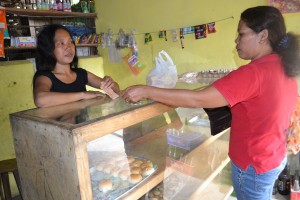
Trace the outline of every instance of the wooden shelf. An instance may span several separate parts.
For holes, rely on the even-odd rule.
[[[36,49],[36,47],[6,47],[5,50],[13,51],[14,50],[25,50]],[[76,47],[95,47],[100,46],[100,44],[76,44]]]
[[[90,13],[70,12],[56,11],[44,10],[22,9],[8,7],[4,7],[6,11],[7,17],[15,18],[16,16],[27,18],[28,22],[20,23],[17,25],[8,25],[8,30],[13,36],[15,31],[20,31],[20,35],[28,35],[27,31],[30,31],[30,35],[35,36],[39,28],[45,25],[50,24],[60,24],[65,21],[74,21],[67,24],[73,27],[80,27],[79,25],[77,26],[75,21],[82,21],[83,18],[84,20],[85,27],[90,28],[94,31],[91,32],[95,33],[95,20],[97,17],[97,13]],[[11,55],[5,59],[8,60],[13,60],[17,59],[24,58],[24,59],[34,57],[32,53],[37,47],[10,47],[8,45],[4,47],[5,51]],[[89,52],[81,52],[85,55],[88,56],[97,54],[97,48],[100,44],[76,44],[77,47],[85,47],[89,48]],[[18,53],[18,57],[13,53]]]
[[[95,47],[100,46],[100,44],[76,44],[76,47]]]
[[[87,13],[71,12],[55,11],[41,10],[23,9],[11,8],[7,7],[5,8],[7,13],[15,14],[20,16],[35,17],[42,17],[61,18],[74,17],[83,18],[96,18],[98,14],[94,13]]]
[[[4,49],[9,51],[20,50],[25,50],[36,49],[36,47],[5,47]]]

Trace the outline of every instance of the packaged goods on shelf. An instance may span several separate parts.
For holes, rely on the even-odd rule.
[[[36,45],[36,38],[34,37],[27,36],[29,37],[11,37],[11,46],[14,47],[35,47]]]

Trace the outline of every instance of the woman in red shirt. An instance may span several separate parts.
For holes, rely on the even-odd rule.
[[[202,90],[162,89],[144,85],[130,86],[121,94],[126,101],[136,102],[144,98],[149,98],[173,106],[197,108],[197,107],[210,108],[229,106],[232,113],[231,129],[229,147],[229,154],[232,164],[232,175],[234,188],[238,198],[253,200],[271,199],[273,184],[286,163],[286,132],[292,112],[295,107],[298,94],[297,84],[295,76],[300,73],[300,64],[299,51],[296,36],[287,33],[283,17],[278,9],[270,6],[259,6],[245,10],[241,15],[238,27],[238,36],[235,41],[237,53],[241,59],[250,60],[249,64],[240,67],[226,76],[216,81],[210,86]]]

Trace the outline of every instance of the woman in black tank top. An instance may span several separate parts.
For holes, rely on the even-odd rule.
[[[86,84],[95,88],[100,88],[105,91],[115,94],[115,98],[119,92],[119,85],[108,76],[101,78],[92,73],[78,67],[78,58],[76,55],[76,48],[70,32],[67,28],[61,25],[52,24],[45,27],[43,29],[37,37],[37,55],[36,62],[37,70],[33,78],[33,92],[35,105],[38,107],[46,107],[63,104],[80,100],[93,98],[104,95],[103,93],[96,91],[86,91]]]

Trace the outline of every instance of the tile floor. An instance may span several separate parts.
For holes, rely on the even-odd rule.
[[[272,200],[289,200],[289,198],[290,200],[289,195],[284,196],[280,194],[276,194],[275,196],[274,194]],[[235,197],[230,196],[227,200],[237,200],[237,198]]]

